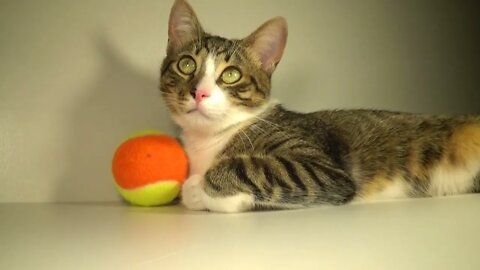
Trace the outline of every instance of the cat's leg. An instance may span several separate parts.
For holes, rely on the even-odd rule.
[[[212,197],[205,192],[212,186],[210,181],[207,182],[209,183],[205,189],[205,182],[202,176],[194,175],[187,179],[182,188],[182,204],[190,210],[210,210],[220,212],[240,212],[247,211],[253,208],[254,204],[254,198],[251,194],[239,192],[236,192],[234,195],[221,197]]]
[[[182,189],[182,204],[188,209],[197,211],[204,210],[210,210],[220,212],[241,212],[249,210],[253,207],[253,196],[246,193],[239,192],[231,196],[219,197],[211,197],[206,193],[204,177],[200,175],[192,175],[184,182]]]
[[[268,155],[262,156],[244,156],[231,158],[220,161],[205,174],[201,196],[204,205],[208,210],[223,212],[238,212],[250,210],[257,207],[288,208],[294,208],[317,204],[332,204],[337,205],[349,202],[355,195],[355,184],[345,172],[327,162],[321,162],[322,157],[312,157]]]
[[[181,198],[183,206],[184,205],[191,210],[206,210],[206,208],[202,198],[204,193],[202,188],[203,182],[203,176],[199,175],[191,175],[184,183],[182,187]]]

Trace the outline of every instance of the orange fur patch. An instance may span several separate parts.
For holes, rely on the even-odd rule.
[[[359,194],[359,198],[369,201],[372,200],[388,200],[408,197],[409,184],[398,174],[392,177],[391,179],[384,177],[383,173],[373,179],[368,183],[366,183],[362,189]]]
[[[380,173],[376,175],[373,179],[362,185],[361,189],[359,193],[359,196],[364,198],[368,197],[373,196],[385,188],[388,184],[389,180],[385,177],[385,173]]]
[[[429,169],[422,165],[421,161],[420,160],[420,152],[421,150],[418,145],[414,145],[410,151],[410,158],[407,166],[410,173],[414,176],[421,180],[428,180],[429,170]]]
[[[450,158],[453,165],[467,165],[476,160],[480,160],[480,124],[468,124],[455,131],[451,139],[450,144]]]

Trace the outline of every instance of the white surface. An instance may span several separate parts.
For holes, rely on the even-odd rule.
[[[480,269],[479,251],[480,247],[480,194],[464,196],[413,200],[286,211],[256,212],[237,214],[218,214],[203,212],[189,212],[179,206],[154,208],[136,208],[114,203],[94,204],[0,204],[0,269],[90,269],[209,269],[390,269]]]

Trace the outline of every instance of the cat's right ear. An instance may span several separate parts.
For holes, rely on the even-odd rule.
[[[200,39],[203,33],[202,28],[191,6],[184,0],[176,0],[171,10],[170,14],[168,32],[168,52],[174,52],[178,50],[188,43],[192,41]]]

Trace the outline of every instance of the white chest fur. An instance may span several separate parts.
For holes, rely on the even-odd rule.
[[[190,175],[201,175],[203,176],[212,164],[216,156],[224,149],[226,145],[239,129],[234,129],[218,135],[207,134],[191,133],[184,133],[183,138],[185,145],[185,149],[187,154],[189,158]]]

